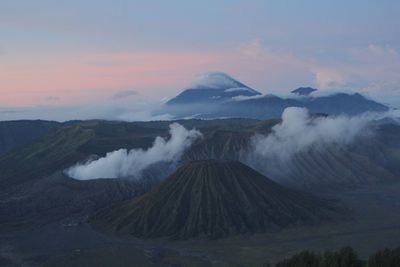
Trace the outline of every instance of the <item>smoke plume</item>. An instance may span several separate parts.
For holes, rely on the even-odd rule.
[[[140,149],[133,149],[129,151],[126,149],[122,149],[107,153],[105,157],[83,164],[78,164],[66,170],[67,175],[75,179],[84,180],[102,178],[140,177],[143,171],[150,165],[161,162],[174,162],[180,159],[184,151],[197,139],[202,137],[201,132],[195,129],[189,130],[177,123],[170,124],[170,139],[159,137],[156,138],[152,146],[146,150]]]
[[[289,159],[295,154],[304,151],[320,144],[330,144],[345,145],[351,143],[360,133],[365,133],[369,122],[383,116],[376,114],[364,114],[357,116],[347,116],[319,117],[311,116],[306,108],[291,107],[285,109],[282,115],[282,122],[272,128],[272,132],[268,136],[259,135],[254,137],[252,141],[255,153],[260,156],[276,160],[284,161]]]

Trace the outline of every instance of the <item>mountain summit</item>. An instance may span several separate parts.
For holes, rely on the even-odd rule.
[[[194,81],[191,87],[194,89],[223,89],[240,88],[247,89],[250,91],[254,92],[256,94],[261,94],[250,88],[244,84],[236,80],[227,74],[222,72],[209,72],[207,73],[201,74],[196,81]]]
[[[282,187],[249,167],[239,162],[231,161],[203,160],[205,161],[195,161],[180,168],[162,183],[159,187],[137,199],[132,200],[110,210],[99,213],[91,220],[94,224],[104,229],[115,233],[132,235],[142,238],[166,237],[180,239],[185,239],[200,236],[211,238],[218,238],[243,233],[251,233],[277,229],[291,225],[314,223],[330,219],[337,211],[329,202]]]
[[[317,91],[318,90],[310,87],[302,87],[298,88],[290,92],[301,96],[308,96],[313,92]]]
[[[168,105],[181,105],[197,103],[218,103],[222,101],[229,100],[235,97],[242,96],[253,96],[262,95],[259,92],[236,80],[227,74],[220,72],[210,72],[200,75],[199,77],[192,85],[177,96],[166,103]]]

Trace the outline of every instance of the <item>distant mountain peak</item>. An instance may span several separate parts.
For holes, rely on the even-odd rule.
[[[317,89],[309,87],[302,87],[298,88],[290,92],[301,96],[308,96],[313,92],[317,91]]]
[[[217,89],[221,89],[238,88],[247,87],[247,86],[236,80],[229,75],[225,73],[221,72],[205,72],[207,73],[200,74],[197,78],[193,83],[191,87],[195,89],[205,88],[210,89],[212,88]]]
[[[175,104],[187,104],[209,102],[219,102],[233,99],[234,97],[243,96],[247,97],[261,95],[261,93],[249,87],[233,78],[227,74],[222,72],[210,72],[199,75],[197,80],[191,84],[192,85],[174,98],[168,101],[166,105]]]

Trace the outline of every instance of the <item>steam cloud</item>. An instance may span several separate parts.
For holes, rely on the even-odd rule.
[[[284,161],[289,159],[297,153],[303,151],[320,144],[334,144],[343,145],[348,144],[353,141],[356,137],[367,129],[368,123],[375,119],[381,118],[382,115],[368,113],[351,117],[347,116],[323,117],[312,117],[306,108],[291,107],[285,109],[282,115],[282,122],[272,128],[272,132],[266,136],[259,135],[254,137],[252,141],[256,155],[275,160]]]
[[[197,139],[202,137],[201,132],[195,129],[189,130],[177,123],[170,124],[170,137],[168,140],[158,136],[151,147],[146,150],[140,149],[133,149],[129,151],[126,149],[122,149],[107,153],[105,157],[83,164],[78,164],[70,168],[66,171],[67,175],[73,178],[81,180],[85,180],[101,178],[140,177],[143,171],[150,165],[160,162],[173,162],[179,160],[186,149]]]

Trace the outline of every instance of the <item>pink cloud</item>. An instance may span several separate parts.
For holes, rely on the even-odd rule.
[[[189,83],[195,73],[207,70],[209,66],[220,61],[219,55],[209,53],[109,53],[111,54],[88,55],[81,55],[75,58],[64,57],[40,62],[19,62],[0,66],[1,93],[0,106],[21,106],[38,104],[47,97],[56,95],[60,100],[61,104],[76,104],[107,99],[117,90],[121,88],[132,88],[150,96],[160,94],[161,88],[179,88]]]

